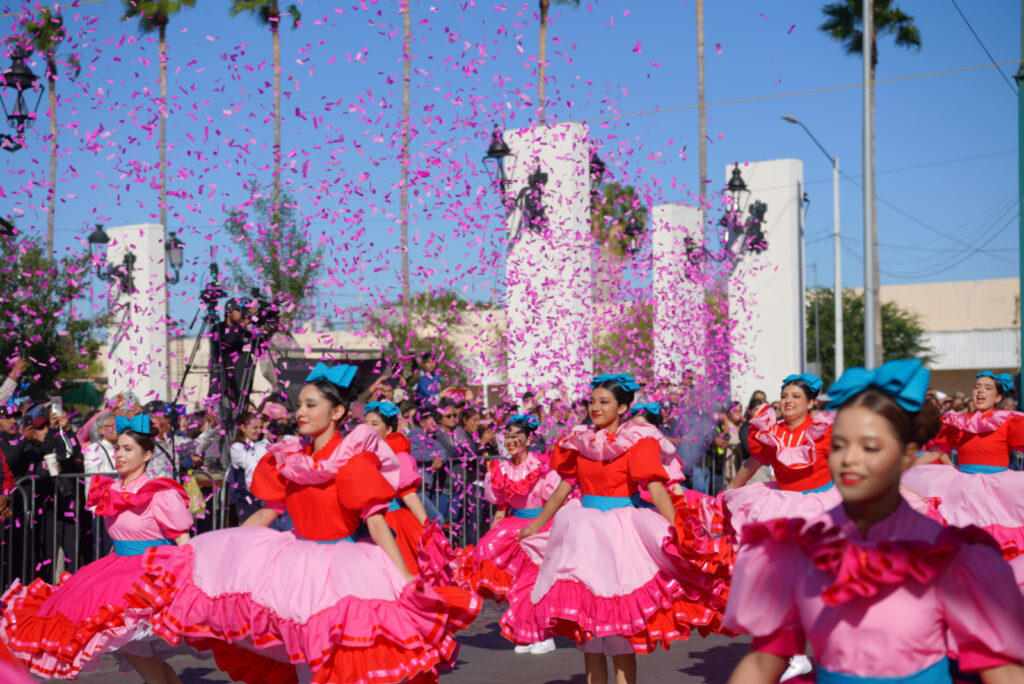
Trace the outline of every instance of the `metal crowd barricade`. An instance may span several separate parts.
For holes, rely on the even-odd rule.
[[[439,471],[435,471],[433,483],[428,487],[425,476],[421,482],[419,494],[422,501],[431,503],[441,515],[442,526],[450,543],[454,546],[464,547],[470,544],[476,544],[486,531],[493,514],[493,507],[484,497],[483,478],[460,482],[449,469],[444,487],[437,486]],[[426,463],[420,463],[421,476],[431,467]],[[453,509],[457,514],[452,515]]]
[[[117,478],[119,473],[61,473],[56,476],[33,474],[18,478],[9,497],[10,518],[0,523],[0,589],[7,587],[16,578],[26,585],[37,576],[50,583],[56,583],[66,568],[75,569],[104,555],[103,542],[103,522],[100,516],[92,515],[85,507],[86,500],[85,483],[96,474]],[[223,485],[223,476],[206,474],[205,486],[212,491],[203,494],[208,506],[206,514],[194,519],[194,528],[201,528],[203,519],[209,519],[211,529],[222,529],[228,526],[229,505],[227,487]],[[43,478],[53,482],[53,495],[44,500],[39,497],[37,484]],[[86,539],[87,530],[91,539]]]

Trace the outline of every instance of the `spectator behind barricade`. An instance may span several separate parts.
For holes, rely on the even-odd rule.
[[[251,484],[253,473],[258,463],[266,453],[270,445],[263,437],[260,417],[250,412],[246,412],[240,417],[234,440],[230,448],[230,460],[232,468],[239,469],[243,472],[243,481],[247,490]]]
[[[430,409],[419,409],[413,415],[413,421],[405,436],[410,440],[410,453],[417,462],[423,480],[424,502],[429,500],[434,509],[440,511],[436,505],[441,489],[441,480],[440,471],[443,466],[442,451],[434,438],[437,427],[437,415]]]
[[[415,387],[415,399],[421,405],[433,404],[441,391],[441,382],[439,377],[436,373],[437,361],[431,352],[425,352],[420,359],[420,364],[422,368],[422,372]]]
[[[722,466],[722,473],[723,487],[728,485],[729,481],[733,478],[744,459],[741,458],[740,429],[743,422],[743,408],[739,401],[733,401],[724,408],[717,421],[718,434],[715,438],[715,447],[719,450]]]
[[[763,391],[757,390],[751,396],[738,431],[739,447],[739,463],[741,464],[751,457],[749,449],[749,422],[763,404],[767,403],[767,397]],[[772,474],[771,467],[759,469],[748,482],[765,482],[770,481]]]
[[[968,408],[967,397],[965,393],[961,391],[954,392],[950,409],[951,410],[958,413],[966,413]]]
[[[116,467],[114,455],[117,437],[114,413],[105,411],[98,414],[91,425],[89,444],[83,450],[83,469],[85,474],[90,475],[101,473],[112,477],[116,471]],[[86,494],[88,494],[91,476],[85,480]]]
[[[368,391],[369,401],[385,401],[393,403],[397,403],[395,400],[395,393],[399,383],[399,379],[394,376],[383,376],[372,384]]]
[[[17,410],[14,406],[0,405],[0,469],[2,469],[2,486],[0,486],[0,521],[9,518],[11,514],[9,506],[9,495],[13,492],[15,480],[14,476],[8,465],[6,451],[8,443],[5,437],[12,434],[12,430],[16,431],[17,421]]]
[[[459,409],[451,399],[441,399],[437,409],[437,428],[434,434],[434,440],[438,447],[442,466],[436,469],[437,498],[435,505],[446,521],[458,513],[454,511],[453,499],[457,499],[458,495],[455,490],[464,488],[466,483],[466,454],[459,451],[457,431],[459,416]]]

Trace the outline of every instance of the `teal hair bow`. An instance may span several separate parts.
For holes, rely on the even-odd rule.
[[[339,387],[348,388],[355,376],[357,370],[357,366],[343,365],[328,367],[324,362],[318,362],[306,378],[305,382],[310,383],[318,380],[323,379]]]
[[[396,416],[400,413],[399,407],[393,403],[385,401],[373,401],[366,405],[364,413],[368,414],[375,411],[384,417],[388,418]]]
[[[525,415],[517,414],[511,417],[508,422],[506,427],[513,425],[515,423],[520,422],[526,424],[531,431],[536,429],[540,426],[540,421],[536,416],[528,414]]]
[[[891,398],[906,411],[913,413],[920,411],[924,403],[930,380],[930,372],[916,359],[890,361],[875,370],[868,370],[858,367],[848,369],[827,391],[830,398],[829,411],[840,407],[857,395],[870,388],[877,389]]]
[[[622,389],[628,392],[632,392],[640,389],[640,386],[631,375],[625,374],[602,374],[594,378],[591,383],[591,387],[595,388],[602,383],[608,381],[616,381]]]
[[[144,434],[151,434],[151,423],[150,416],[145,414],[141,414],[130,419],[120,416],[115,416],[115,424],[116,432],[120,434],[127,430],[131,430],[137,433]]]
[[[633,405],[630,409],[631,415],[636,415],[642,411],[646,411],[654,415],[660,415],[662,411],[662,405],[656,402],[649,402],[647,403],[641,403]]]
[[[1013,387],[1013,379],[1011,375],[1007,373],[996,374],[989,370],[987,370],[980,373],[976,374],[975,378],[989,377],[996,381],[996,382],[1001,388],[1003,394],[1009,392]]]
[[[818,376],[807,373],[802,374],[792,374],[783,379],[782,388],[796,381],[803,381],[811,391],[816,393],[819,392],[823,384],[822,380]]]

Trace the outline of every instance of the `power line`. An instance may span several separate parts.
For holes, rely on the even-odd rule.
[[[744,98],[717,102],[707,103],[705,107],[712,107],[747,103],[793,96],[820,93],[852,88],[862,88],[864,83],[848,84]],[[934,72],[923,73],[885,79],[875,79],[874,84],[884,84],[935,76],[947,75],[1000,66],[1021,64],[1021,60],[1011,60],[1004,62],[972,66]],[[585,123],[597,121],[605,121],[649,115],[670,113],[695,109],[699,106],[695,104],[637,112],[612,114],[572,120],[567,122]]]
[[[995,60],[992,55],[959,6],[955,0],[951,0],[953,5],[966,25],[981,47],[994,66]],[[1016,96],[1019,90],[1012,84],[1007,76],[1001,69],[996,69]]]

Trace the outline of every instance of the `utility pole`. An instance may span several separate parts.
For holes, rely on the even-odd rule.
[[[1024,0],[1021,0],[1021,64],[1015,78],[1018,88],[1018,217],[1019,245],[1018,251],[1019,271],[1019,305],[1024,306],[1024,259],[1020,258],[1021,251],[1024,247]],[[1021,324],[1021,339],[1020,354],[1024,357],[1024,323]],[[1024,321],[1024,316],[1019,316],[1018,320]]]
[[[402,290],[403,307],[408,311],[410,296],[410,274],[408,232],[409,224],[408,193],[410,155],[411,120],[410,111],[411,51],[411,0],[405,0],[403,10],[403,128],[401,148],[400,229],[401,250]]]
[[[875,232],[872,211],[874,196],[874,177],[872,149],[873,143],[871,69],[873,53],[873,0],[864,0],[862,20],[863,94],[863,134],[862,147],[864,173],[863,180],[864,249],[864,368],[872,369],[878,366],[881,360],[877,358],[876,337],[878,333],[876,327],[881,324],[875,317],[878,282],[874,281],[876,277],[875,260],[877,258]]]
[[[700,207],[703,212],[710,208],[706,206],[707,182],[707,149],[706,145],[707,133],[704,74],[705,70],[704,47],[703,14],[703,0],[696,0],[697,63],[698,69],[698,105],[699,127],[699,191]]]

